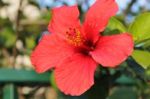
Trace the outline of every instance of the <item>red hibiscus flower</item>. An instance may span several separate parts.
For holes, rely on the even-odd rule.
[[[110,17],[115,15],[118,9],[118,7],[115,0],[97,0],[91,7],[86,14],[83,24],[80,23],[79,19],[79,12],[77,6],[70,6],[72,7],[65,6],[53,9],[53,13],[52,19],[48,27],[49,31],[53,34],[46,35],[44,36],[32,54],[31,57],[32,64],[34,65],[37,72],[41,73],[46,71],[54,67],[55,72],[55,76],[56,82],[60,90],[66,94],[75,95],[80,95],[90,88],[94,83],[94,72],[98,64],[100,64],[105,67],[115,67],[122,62],[127,59],[128,56],[131,55],[133,48],[133,42],[132,38],[129,34],[125,33],[120,34],[111,36],[103,36],[99,34],[105,29],[107,24]]]

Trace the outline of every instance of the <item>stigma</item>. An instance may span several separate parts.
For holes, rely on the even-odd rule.
[[[69,28],[66,32],[66,36],[68,43],[69,43],[75,46],[81,46],[82,45],[84,40],[79,29],[75,28]]]

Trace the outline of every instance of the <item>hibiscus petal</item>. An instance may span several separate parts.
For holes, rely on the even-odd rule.
[[[122,62],[127,59],[128,56],[132,54],[134,44],[132,39],[131,35],[130,35],[126,33],[122,34],[110,36],[107,36],[101,37],[97,44],[97,45],[94,51],[90,52],[90,53],[94,59],[95,60],[100,64],[101,64],[106,67],[114,67],[118,65]]]
[[[31,56],[31,61],[32,63],[35,67],[36,71],[40,73],[44,72],[49,69],[55,66],[61,61],[74,53],[73,48],[71,46],[67,45],[65,41],[63,41],[54,34],[49,34],[51,35],[44,35],[42,39],[38,45],[33,52]]]
[[[59,65],[57,69],[56,67],[55,74],[56,82],[60,90],[64,92],[65,94],[69,94],[74,96],[79,95],[80,95],[90,88],[94,83],[94,72],[97,66],[96,62],[90,57],[89,56],[85,56],[80,54],[74,54],[72,57],[67,59]]]
[[[114,16],[118,10],[118,7],[116,2],[114,1],[116,0],[97,0],[91,7],[88,11],[86,15],[85,21],[83,27],[86,33],[85,36],[88,38],[86,39],[90,39],[95,42],[96,42],[98,38],[99,32],[102,32],[105,28],[108,22],[110,17]]]
[[[48,29],[51,33],[55,33],[59,35],[60,37],[65,38],[66,34],[66,31],[70,28],[80,28],[80,23],[79,18],[78,20],[79,14],[78,7],[76,6],[61,6],[63,7],[55,8],[52,10],[52,19],[49,24]]]

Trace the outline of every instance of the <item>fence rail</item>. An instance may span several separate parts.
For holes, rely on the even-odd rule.
[[[35,71],[31,70],[25,70],[21,69],[23,70],[10,69],[6,69],[2,68],[1,70],[0,68],[0,85],[4,85],[3,89],[2,90],[2,97],[3,95],[2,99],[18,99],[18,98],[17,86],[15,86],[19,84],[22,85],[20,84],[26,85],[30,85],[31,83],[31,85],[36,83],[36,85],[40,84],[47,85],[51,82],[49,80],[51,73],[49,73],[37,74]]]

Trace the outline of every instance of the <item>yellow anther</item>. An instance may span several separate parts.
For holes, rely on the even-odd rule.
[[[83,38],[80,31],[77,29],[70,29],[66,32],[66,36],[69,43],[75,46],[79,46],[82,45],[83,41]]]

